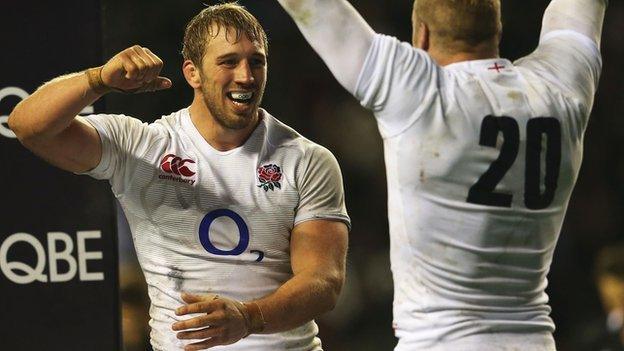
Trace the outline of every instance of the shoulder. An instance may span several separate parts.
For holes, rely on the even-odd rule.
[[[383,34],[378,33],[374,35],[372,44],[369,51],[369,56],[378,53],[382,53],[395,52],[396,50],[400,50],[414,53],[423,52],[423,51],[413,46],[408,42],[402,41],[395,37]]]
[[[299,160],[299,166],[307,167],[311,163],[336,162],[333,154],[325,147],[305,137],[289,126],[280,121],[276,118],[264,111],[265,115],[265,121],[267,128],[267,135],[266,142],[268,146],[275,150],[287,151],[291,156],[296,153],[295,157]]]
[[[357,82],[355,96],[364,107],[373,111],[379,123],[380,133],[385,138],[399,133],[418,119],[419,111],[427,108],[435,99],[439,88],[438,84],[440,68],[428,53],[396,38],[378,34],[375,38]]]
[[[180,139],[180,135],[184,133],[184,130],[182,126],[182,121],[186,110],[184,109],[161,117],[152,122],[145,122],[138,120],[134,121],[138,130],[135,134],[139,141],[141,140],[144,142],[151,144],[169,143],[173,140]]]
[[[436,67],[435,63],[426,51],[415,47],[411,44],[400,40],[391,36],[380,34],[376,34],[373,41],[365,61],[363,70],[360,75],[358,83],[362,84],[361,80],[366,78],[366,75],[372,73],[379,74],[390,71],[399,70],[414,69],[414,65]]]
[[[595,68],[602,65],[602,59],[600,50],[596,43],[584,35],[571,30],[557,30],[548,33],[541,38],[538,47],[530,54],[517,60],[514,64],[517,66],[523,66],[529,69],[540,72],[545,71],[549,71],[556,74],[558,70],[565,70],[571,72],[575,72]]]
[[[291,127],[282,122],[281,121],[264,110],[262,110],[263,116],[263,122],[266,127],[266,138],[265,142],[275,149],[286,148],[294,148],[303,150],[307,144],[312,142],[307,139]]]
[[[156,120],[152,123],[148,124],[149,128],[153,129],[160,132],[173,131],[177,131],[181,129],[183,119],[188,113],[187,109],[182,109],[167,115],[162,116]]]
[[[597,89],[598,83],[602,68],[602,59],[598,46],[590,39],[584,35],[570,30],[556,30],[548,33],[541,38],[538,48],[531,54],[518,60],[514,64],[527,72],[531,72],[535,82],[542,82],[551,86],[562,94],[580,101],[589,108],[592,104],[594,95]]]
[[[125,115],[97,115],[87,116],[86,120],[94,126],[100,135],[103,145],[112,152],[119,155],[130,154],[137,158],[152,157],[154,153],[160,153],[181,138],[180,113],[176,112],[166,116],[163,116],[153,122],[149,123],[136,118]]]
[[[146,122],[136,117],[130,116],[123,114],[97,114],[80,117],[83,118],[92,124],[106,126],[114,126],[120,128],[161,131],[167,129],[173,129],[180,125],[181,116],[180,118],[182,110],[169,115],[163,116],[153,122]]]
[[[303,151],[307,151],[319,149],[323,149],[329,152],[327,149],[304,136],[291,127],[287,125],[265,111],[265,115],[267,128],[267,141],[274,146],[279,147],[291,147],[300,149]]]

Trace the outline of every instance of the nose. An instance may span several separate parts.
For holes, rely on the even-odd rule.
[[[247,60],[242,60],[237,67],[235,73],[235,82],[242,85],[249,85],[255,83],[255,78],[253,74],[252,68]]]

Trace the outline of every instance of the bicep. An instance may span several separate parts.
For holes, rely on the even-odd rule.
[[[307,41],[320,56],[341,85],[347,89],[350,93],[354,94],[358,78],[373,40],[375,33],[350,3],[345,0],[329,1],[323,0],[295,1],[279,0],[282,5],[295,21]]]
[[[294,275],[304,271],[313,271],[317,274],[337,275],[342,276],[345,270],[346,258],[348,243],[348,230],[347,226],[344,222],[331,220],[311,220],[300,223],[296,225],[291,234],[291,263]]]
[[[53,137],[41,140],[31,142],[25,141],[26,146],[37,155],[53,165],[62,169],[76,173],[83,173],[96,167],[101,159],[102,153],[102,147],[99,135],[95,128],[78,116],[71,123],[64,131]]]

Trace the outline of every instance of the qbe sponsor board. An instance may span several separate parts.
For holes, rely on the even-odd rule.
[[[1,187],[0,214],[0,320],[1,331],[0,350],[119,350],[121,342],[118,291],[117,252],[114,203],[107,183],[66,172],[49,165],[21,146],[6,124],[8,115],[15,105],[43,83],[57,76],[100,65],[102,61],[100,1],[93,0],[8,2],[0,13],[0,31],[3,35],[2,63],[0,67],[0,180]],[[84,113],[101,112],[103,105],[98,104],[85,108]]]

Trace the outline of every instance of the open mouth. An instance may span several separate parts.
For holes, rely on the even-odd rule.
[[[254,92],[228,92],[227,94],[228,98],[236,103],[241,104],[248,104],[252,102],[254,96]]]

